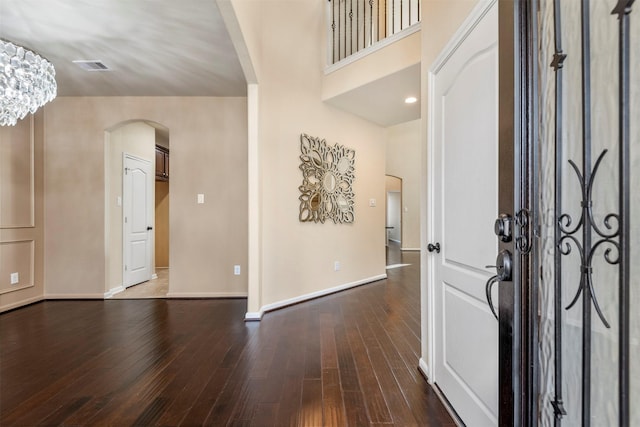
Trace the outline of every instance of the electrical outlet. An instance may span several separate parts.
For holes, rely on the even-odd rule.
[[[371,207],[375,207],[376,205],[376,199],[372,198],[369,201],[369,206]]]
[[[240,275],[241,273],[241,266],[239,265],[234,265],[234,275]]]
[[[334,264],[334,271],[339,271],[341,267],[341,265],[339,261],[335,261]]]
[[[18,284],[19,282],[19,273],[17,272],[15,272],[10,274],[10,284],[13,285]]]

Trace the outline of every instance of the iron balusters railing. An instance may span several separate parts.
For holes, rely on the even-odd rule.
[[[593,260],[597,250],[604,250],[603,257],[608,264],[618,266],[619,340],[618,396],[619,406],[619,426],[629,426],[630,419],[629,400],[629,303],[630,275],[629,271],[630,199],[630,128],[629,124],[630,116],[629,96],[630,92],[629,29],[633,0],[619,0],[612,13],[619,19],[619,119],[618,200],[619,212],[604,215],[603,225],[598,225],[593,213],[593,188],[599,168],[606,157],[607,149],[601,150],[592,167],[591,112],[591,91],[590,0],[582,0],[581,6],[582,108],[582,163],[581,167],[571,160],[567,160],[579,180],[581,199],[581,212],[577,224],[569,213],[563,213],[562,198],[562,173],[565,162],[563,156],[562,125],[563,103],[562,97],[563,63],[568,56],[562,51],[561,32],[560,0],[554,0],[555,51],[551,65],[555,72],[555,187],[554,208],[555,212],[554,291],[554,345],[555,395],[553,404],[556,426],[560,426],[565,410],[562,395],[562,290],[563,280],[562,257],[569,254],[575,248],[579,253],[581,263],[579,267],[580,281],[575,296],[565,310],[571,310],[582,296],[582,374],[581,413],[583,426],[591,425],[591,360],[592,308],[606,329],[610,326],[599,304],[593,285]]]
[[[420,21],[420,0],[328,0],[330,9],[330,22],[331,63],[335,63],[377,43],[388,37],[414,25]]]

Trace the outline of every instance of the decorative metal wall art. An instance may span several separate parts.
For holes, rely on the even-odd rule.
[[[301,194],[299,198],[300,204],[299,221],[304,222],[318,222],[323,223],[330,218],[335,223],[352,223],[354,219],[354,196],[352,185],[355,178],[354,171],[355,151],[339,144],[332,146],[327,145],[326,140],[301,133],[300,140],[301,153],[300,157],[301,163],[299,167],[303,175],[303,181],[299,188]]]

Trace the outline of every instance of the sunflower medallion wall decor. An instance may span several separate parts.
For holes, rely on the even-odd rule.
[[[354,196],[352,185],[355,178],[354,171],[355,151],[341,145],[328,146],[325,140],[305,134],[301,134],[300,139],[301,153],[300,157],[301,163],[299,167],[303,175],[303,181],[299,188],[301,195],[299,196],[300,206],[299,221],[304,222],[318,222],[323,223],[330,218],[335,223],[354,223]]]

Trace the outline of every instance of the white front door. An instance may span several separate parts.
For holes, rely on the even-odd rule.
[[[152,271],[152,250],[153,226],[154,218],[152,209],[154,205],[153,194],[154,177],[151,162],[124,154],[123,197],[124,263],[124,286],[128,287],[151,279]]]
[[[440,252],[432,251],[429,256],[432,269],[429,283],[432,299],[430,306],[432,311],[433,379],[467,427],[492,426],[498,424],[498,323],[491,312],[485,297],[485,283],[496,271],[485,266],[495,264],[497,240],[493,232],[494,221],[497,216],[498,186],[498,9],[495,2],[490,6],[477,7],[431,70],[429,78],[430,108],[430,192],[431,244],[440,243]]]

